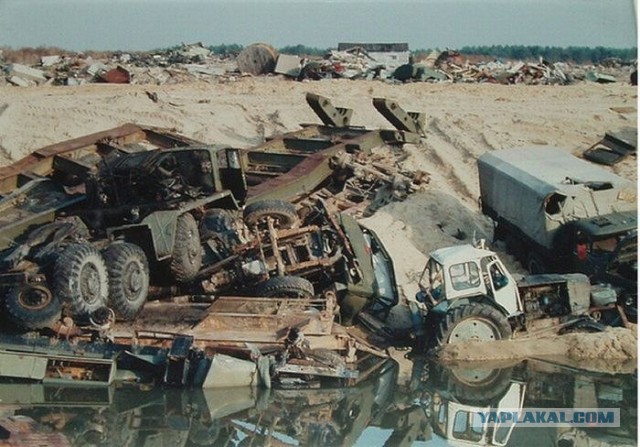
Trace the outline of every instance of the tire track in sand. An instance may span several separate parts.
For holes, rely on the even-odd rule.
[[[429,122],[427,130],[427,144],[428,148],[426,155],[439,170],[443,181],[457,194],[475,203],[479,194],[477,175],[470,176],[469,172],[476,172],[475,164],[478,156],[487,151],[493,149],[482,136],[482,133],[469,130],[469,126],[459,120],[451,124],[443,122],[440,118],[434,118]]]

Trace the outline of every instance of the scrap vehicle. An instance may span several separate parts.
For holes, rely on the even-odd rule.
[[[7,311],[14,321],[26,326],[47,324],[49,319],[57,317],[64,302],[72,317],[85,318],[108,303],[120,318],[132,319],[147,299],[151,271],[158,277],[165,270],[175,282],[189,282],[199,271],[202,263],[201,248],[197,217],[205,216],[210,209],[238,209],[246,193],[241,168],[231,160],[238,159],[237,150],[193,146],[128,153],[113,152],[105,157],[82,178],[85,191],[81,202],[73,196],[61,202],[78,208],[63,207],[64,217],[32,229],[31,222],[8,221],[10,227],[22,226],[26,233],[17,246],[8,248],[4,261],[3,284],[9,284],[4,303]],[[55,189],[56,185],[47,185],[49,179],[39,179],[29,183],[3,199],[8,208],[19,213],[26,208],[27,220],[37,213],[38,200],[46,200],[48,190]],[[48,201],[40,205],[46,209],[53,205]]]
[[[592,286],[587,276],[579,273],[530,275],[516,281],[499,258],[496,253],[483,247],[467,244],[438,249],[431,253],[419,281],[419,291],[410,303],[418,343],[424,350],[466,340],[498,340],[510,338],[515,330],[541,330],[547,328],[554,330],[585,327],[597,330],[600,326],[591,322],[613,323],[617,320],[626,325],[626,316],[623,310],[617,303],[617,296],[613,289],[599,285]]]
[[[0,396],[3,402],[10,402],[15,410],[13,417],[26,425],[27,417],[39,424],[31,428],[35,434],[43,436],[43,432],[58,433],[73,445],[111,446],[118,445],[150,446],[155,445],[192,446],[293,444],[308,445],[353,445],[367,427],[377,424],[394,397],[399,366],[389,359],[378,373],[354,387],[336,387],[329,389],[300,389],[294,387],[268,390],[263,388],[243,387],[212,389],[178,389],[170,387],[147,389],[134,385],[125,385],[119,388],[70,386],[50,384],[0,383]],[[7,426],[14,436],[13,426],[2,415],[0,426]]]
[[[304,224],[291,204],[281,201],[301,201],[317,190],[327,196],[346,187],[354,165],[348,161],[335,164],[336,155],[366,153],[376,146],[417,141],[422,115],[406,113],[394,103],[377,98],[373,103],[399,130],[369,130],[349,125],[351,110],[333,107],[326,98],[308,94],[307,100],[326,125],[305,125],[302,130],[276,137],[260,146],[244,150],[222,147],[213,147],[157,129],[128,125],[43,148],[9,167],[0,169],[0,205],[6,212],[2,224],[2,283],[6,293],[3,303],[11,322],[29,330],[51,325],[59,319],[62,308],[73,317],[85,320],[106,304],[114,308],[117,319],[134,319],[145,303],[149,292],[234,293],[263,281],[259,294],[312,294],[325,288],[322,282],[316,291],[308,279],[325,281],[337,272],[355,297],[344,306],[354,314],[367,303],[366,297],[383,290],[371,278],[372,273],[389,260],[375,236],[345,218],[307,206]],[[379,172],[372,177],[387,183],[388,194],[396,196],[399,188],[408,193],[413,180],[405,176]],[[392,281],[385,279],[387,309],[398,299]],[[369,198],[365,193],[356,198],[352,190],[343,203],[366,203]],[[242,218],[236,212],[244,202],[245,206]],[[351,246],[349,236],[359,241]],[[301,273],[310,279],[292,277]]]
[[[608,283],[618,290],[621,304],[626,305],[629,316],[635,319],[637,311],[637,191],[634,183],[571,155],[557,147],[530,147],[488,152],[478,159],[482,211],[495,221],[494,240],[505,241],[507,252],[512,254],[532,273],[557,272],[579,272],[588,275],[594,283]]]
[[[585,445],[591,441],[613,445],[632,445],[637,435],[637,381],[634,374],[600,374],[541,360],[529,360],[515,363],[497,364],[459,363],[451,365],[438,364],[419,355],[413,358],[412,374],[407,393],[412,398],[413,404],[422,407],[424,416],[435,437],[443,438],[448,445],[465,446],[566,445]],[[572,408],[593,410],[617,408],[620,412],[620,424],[617,428],[593,424],[578,428],[568,426],[530,427],[515,420],[525,417],[524,412],[533,409],[540,411]]]

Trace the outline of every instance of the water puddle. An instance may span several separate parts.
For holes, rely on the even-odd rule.
[[[410,365],[411,374],[400,374],[398,363],[390,360],[376,376],[356,387],[312,389],[274,389],[242,388],[220,389],[144,389],[132,386],[104,388],[61,387],[47,384],[0,383],[0,427],[0,446],[44,445],[55,446],[256,446],[260,445],[297,446],[405,446],[484,445],[527,446],[635,445],[637,433],[637,378],[635,374],[604,374],[587,372],[544,361],[530,360],[510,365],[444,367],[417,357]],[[507,421],[484,425],[477,422],[481,416],[507,408],[512,409],[586,408],[591,409],[620,408],[620,427],[535,427]]]

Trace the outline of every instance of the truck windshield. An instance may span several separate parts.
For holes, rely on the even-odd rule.
[[[449,273],[451,277],[453,288],[459,291],[477,287],[480,285],[481,277],[478,267],[474,262],[465,262],[452,265],[449,269]]]

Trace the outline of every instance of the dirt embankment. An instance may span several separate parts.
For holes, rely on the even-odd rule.
[[[464,342],[446,346],[439,355],[442,362],[475,361],[488,362],[493,361],[532,358],[542,358],[556,361],[572,366],[578,366],[583,369],[611,373],[631,373],[637,368],[637,333],[633,330],[622,328],[610,328],[606,331],[601,333],[575,333],[558,336],[516,339],[507,341],[487,342]]]

